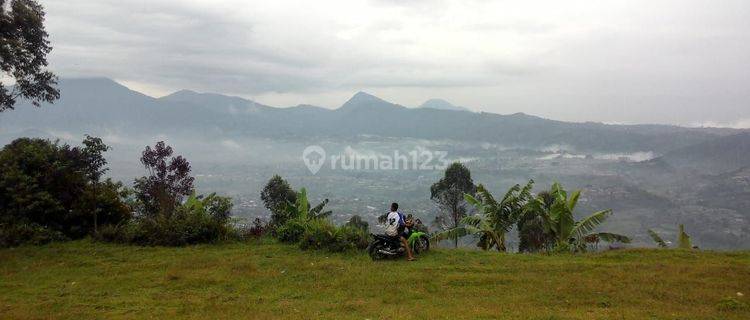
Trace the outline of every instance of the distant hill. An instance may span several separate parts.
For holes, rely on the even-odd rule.
[[[333,110],[306,105],[287,108],[276,108],[243,98],[184,90],[159,98],[149,97],[105,78],[60,79],[61,99],[54,104],[36,108],[29,105],[19,105],[16,110],[0,114],[0,127],[5,131],[21,132],[28,129],[100,134],[112,131],[122,134],[143,135],[180,134],[188,137],[196,135],[207,138],[240,137],[255,137],[293,139],[350,138],[365,135],[427,139],[446,139],[460,141],[479,141],[512,147],[544,148],[550,146],[560,146],[582,152],[621,152],[650,151],[664,153],[684,147],[710,141],[738,131],[651,125],[636,126],[562,122],[519,113],[508,115],[435,109],[436,101],[419,108],[407,108],[360,91],[337,109]]]
[[[677,168],[695,170],[711,174],[726,172],[750,166],[750,132],[744,132],[734,135],[718,137],[716,139],[677,149],[667,153],[660,159]]]
[[[417,108],[427,108],[440,110],[463,111],[470,111],[468,108],[454,105],[447,101],[442,99],[429,99],[422,104]]]

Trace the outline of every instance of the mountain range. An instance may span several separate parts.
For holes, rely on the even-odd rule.
[[[715,128],[690,128],[666,125],[614,125],[590,122],[580,123],[557,121],[520,113],[505,115],[482,112],[472,112],[439,99],[431,99],[417,108],[410,108],[384,100],[364,92],[358,92],[336,110],[307,105],[281,108],[269,106],[244,98],[182,90],[160,98],[154,98],[130,89],[109,78],[60,79],[61,99],[54,104],[36,108],[23,103],[14,110],[0,114],[0,132],[20,132],[31,129],[36,130],[99,133],[103,131],[115,131],[127,134],[155,135],[166,134],[201,135],[205,137],[256,137],[289,139],[350,138],[360,136],[402,137],[491,143],[507,147],[542,148],[560,146],[580,152],[626,152],[649,151],[662,154],[703,143],[709,144],[716,139],[742,133],[742,130]],[[739,136],[739,140],[747,141],[747,136]]]

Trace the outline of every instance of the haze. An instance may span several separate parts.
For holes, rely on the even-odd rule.
[[[62,77],[110,76],[136,90],[158,97],[182,88],[236,95],[271,105],[284,106],[312,104],[334,109],[356,92],[362,90],[404,105],[415,106],[430,98],[441,98],[474,110],[507,114],[521,112],[559,120],[750,127],[750,2],[744,1],[479,1],[181,1],[45,0],[50,38],[55,48],[50,57],[51,68]]]

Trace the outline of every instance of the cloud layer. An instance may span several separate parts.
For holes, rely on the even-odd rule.
[[[51,57],[52,68],[63,76],[104,76],[118,79],[135,89],[158,95],[183,88],[240,95],[273,105],[315,104],[335,108],[355,91],[364,90],[405,105],[416,105],[429,98],[438,97],[479,110],[503,113],[523,112],[559,119],[581,121],[642,122],[687,124],[707,122],[730,123],[750,115],[750,3],[742,0],[710,1],[482,1],[315,1],[161,0],[139,1],[92,0],[44,1],[48,16],[48,30],[55,48]]]

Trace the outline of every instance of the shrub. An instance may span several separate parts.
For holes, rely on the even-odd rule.
[[[304,225],[304,230],[299,241],[300,248],[304,250],[312,249],[317,250],[327,250],[333,252],[340,252],[361,249],[368,247],[368,235],[366,231],[356,227],[346,225],[341,227],[334,226],[329,220],[321,219],[308,220]]]
[[[251,237],[258,238],[264,235],[268,228],[268,225],[263,222],[260,218],[255,218],[252,225],[249,229],[249,234]]]
[[[369,244],[369,235],[366,229],[349,226],[343,226],[337,229],[335,245],[330,248],[331,251],[345,251],[361,249],[362,250],[366,249]]]
[[[102,241],[137,244],[143,245],[179,246],[202,243],[209,243],[238,238],[237,232],[229,222],[229,212],[231,205],[230,199],[212,194],[206,197],[193,195],[183,204],[176,208],[175,212],[171,215],[147,216],[140,216],[123,225],[102,228],[97,238]]]
[[[305,227],[299,243],[300,248],[304,250],[311,249],[322,249],[327,248],[329,249],[338,246],[336,235],[337,235],[337,230],[335,226],[327,220],[321,219],[308,220]]]
[[[0,224],[0,247],[12,247],[24,244],[39,245],[48,243],[54,241],[59,241],[68,240],[68,238],[61,232],[37,224],[29,223],[25,223],[21,224]]]
[[[305,231],[305,226],[306,222],[298,219],[293,219],[288,221],[276,230],[276,235],[279,240],[283,242],[290,243],[297,243],[301,240],[302,236]]]

